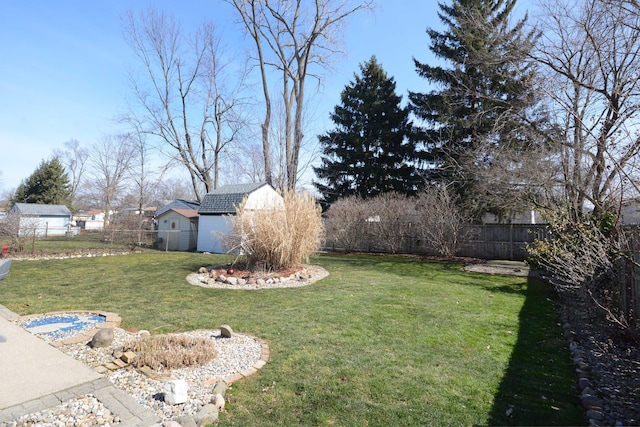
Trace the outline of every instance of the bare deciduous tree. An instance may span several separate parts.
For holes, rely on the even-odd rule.
[[[54,156],[58,158],[64,167],[70,178],[70,197],[72,202],[76,199],[79,189],[82,184],[82,180],[86,170],[89,153],[87,149],[81,146],[79,141],[75,139],[70,139],[64,143],[64,149],[57,149],[53,151]]]
[[[220,155],[225,146],[233,141],[241,125],[240,113],[243,72],[232,85],[230,74],[223,56],[214,27],[210,24],[204,25],[192,35],[184,34],[180,25],[169,16],[151,9],[137,18],[130,11],[126,17],[127,41],[144,68],[144,79],[132,73],[131,82],[136,99],[144,112],[139,115],[132,113],[127,118],[135,128],[155,137],[161,151],[187,169],[197,199],[202,200],[202,190],[208,192],[217,186],[219,161]]]
[[[132,187],[138,212],[143,212],[143,208],[153,199],[153,189],[162,178],[163,174],[167,169],[162,167],[159,171],[155,171],[151,168],[150,155],[150,148],[146,141],[145,134],[141,132],[137,132],[130,136],[131,149],[134,156],[131,160],[128,176],[132,183]],[[138,226],[142,226],[143,221],[139,221]]]
[[[265,104],[265,117],[261,128],[266,181],[273,185],[271,150],[269,138],[272,109],[272,102],[269,88],[268,69],[273,68],[282,76],[280,94],[282,98],[285,112],[284,137],[286,164],[286,187],[293,190],[297,184],[300,153],[304,137],[303,124],[306,85],[307,77],[312,76],[312,66],[317,65],[324,67],[328,65],[330,56],[338,50],[338,42],[339,30],[349,16],[358,11],[371,8],[374,1],[369,0],[357,2],[353,7],[343,0],[318,0],[310,4],[302,1],[274,0],[224,0],[235,8],[247,32],[255,43],[257,59],[260,71]]]
[[[111,212],[115,207],[118,197],[123,194],[123,187],[127,178],[132,160],[135,156],[136,148],[132,143],[129,135],[117,135],[115,136],[105,136],[99,141],[92,145],[89,160],[90,167],[89,172],[91,176],[88,182],[87,188],[93,195],[95,199],[100,201],[105,214],[105,226],[109,224]]]
[[[553,102],[558,123],[565,135],[560,141],[557,157],[560,168],[559,182],[563,187],[564,201],[571,206],[570,212],[575,220],[581,220],[586,206],[590,204],[596,213],[612,208],[616,199],[623,198],[633,182],[639,166],[637,162],[640,151],[640,136],[635,124],[640,116],[640,30],[640,13],[629,13],[628,3],[594,0],[581,2],[546,2],[540,23],[543,29],[541,41],[536,58],[546,71],[547,94]]]

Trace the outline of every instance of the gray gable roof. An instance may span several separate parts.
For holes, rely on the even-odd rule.
[[[236,214],[236,209],[247,195],[268,184],[266,183],[252,183],[248,184],[240,184],[223,186],[206,194],[202,201],[198,214],[209,214],[213,215],[220,214]]]
[[[167,211],[171,209],[188,209],[197,211],[200,207],[200,203],[197,201],[192,201],[180,199],[177,199],[170,202],[159,209],[155,213],[156,218],[161,215]]]
[[[71,212],[67,206],[63,205],[33,204],[35,203],[16,203],[11,210],[24,215],[47,216],[71,216]]]

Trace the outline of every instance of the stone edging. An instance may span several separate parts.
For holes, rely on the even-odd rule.
[[[128,251],[109,251],[107,252],[83,253],[77,253],[64,255],[56,254],[33,256],[23,256],[9,257],[14,261],[36,261],[55,260],[59,260],[81,258],[104,257],[111,256],[115,256],[128,255],[136,252]]]
[[[265,279],[257,279],[250,282],[233,277],[215,278],[210,277],[210,272],[204,273],[197,272],[187,275],[186,280],[189,284],[206,288],[210,288],[236,290],[259,290],[281,288],[303,287],[312,284],[329,276],[329,272],[321,267],[313,265],[304,265],[305,273],[302,275],[295,273],[287,277],[268,277]]]
[[[572,324],[565,318],[561,318],[563,334],[566,341],[567,341],[575,368],[575,374],[577,379],[576,384],[578,392],[578,396],[585,416],[590,425],[600,425],[606,418],[604,401],[597,396],[597,392],[591,387],[594,387],[591,381],[591,368],[587,362],[587,352],[575,339],[575,335]]]

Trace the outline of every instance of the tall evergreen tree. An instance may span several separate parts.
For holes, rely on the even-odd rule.
[[[539,117],[534,108],[537,102],[533,87],[535,71],[526,59],[537,38],[534,32],[525,32],[526,16],[510,27],[510,18],[517,0],[452,0],[451,6],[440,2],[438,15],[445,28],[443,32],[427,29],[431,50],[446,66],[424,64],[414,58],[417,73],[436,88],[427,93],[409,92],[413,112],[425,123],[423,136],[430,158],[429,178],[454,183],[465,200],[480,196],[474,193],[474,180],[479,169],[485,170],[496,162],[498,153],[504,150],[525,150],[532,144],[531,131]]]
[[[22,181],[11,198],[10,200],[11,204],[18,203],[61,204],[68,206],[71,210],[72,205],[71,194],[71,187],[68,176],[58,158],[56,157],[48,161],[43,160],[37,169],[27,179]]]
[[[400,106],[402,98],[396,94],[396,84],[393,78],[389,78],[374,56],[367,62],[360,65],[360,75],[355,75],[355,80],[345,87],[341,94],[341,105],[336,106],[331,118],[335,125],[334,129],[319,137],[319,141],[323,148],[322,165],[313,168],[319,180],[314,184],[323,197],[323,204],[329,205],[338,198],[355,195],[365,198],[391,191],[407,194],[414,194],[418,189],[422,180],[417,168],[420,160],[420,152],[416,148],[412,134],[412,124],[409,118],[409,110]]]

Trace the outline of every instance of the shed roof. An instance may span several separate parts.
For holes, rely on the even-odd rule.
[[[264,183],[250,183],[248,184],[239,184],[223,186],[206,194],[202,201],[199,211],[200,214],[232,214],[236,213],[236,209],[247,195],[252,193],[260,188],[270,184]]]
[[[28,215],[49,216],[71,216],[71,212],[67,206],[63,205],[36,204],[34,203],[16,203],[11,210],[15,210],[20,214]]]
[[[167,211],[171,209],[184,209],[193,210],[197,211],[200,207],[200,203],[197,201],[192,201],[181,199],[177,199],[170,202],[163,206],[155,212],[155,216],[157,217],[161,215]]]
[[[158,218],[162,215],[172,211],[177,213],[182,216],[188,219],[191,219],[196,218],[199,216],[198,211],[191,209],[183,209],[173,208],[164,212],[164,213],[156,217]]]

